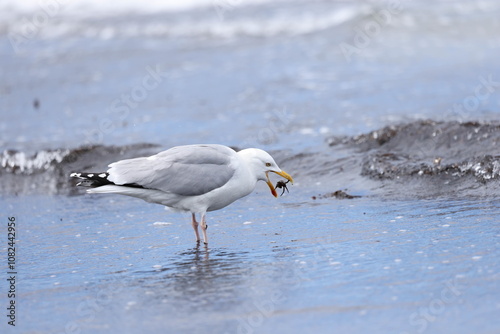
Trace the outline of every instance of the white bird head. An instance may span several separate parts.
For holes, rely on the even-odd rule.
[[[255,148],[250,148],[237,152],[246,159],[249,164],[249,166],[255,174],[258,180],[262,180],[266,182],[270,189],[272,194],[276,197],[278,196],[274,186],[270,181],[268,173],[273,172],[288,180],[293,184],[293,178],[287,173],[280,169],[270,154],[263,150]]]

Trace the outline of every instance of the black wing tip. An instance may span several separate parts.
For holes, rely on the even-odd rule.
[[[79,182],[75,186],[90,187],[94,188],[106,185],[116,185],[116,184],[108,180],[109,173],[105,172],[99,173],[85,173],[75,172],[70,174],[70,177],[74,178],[83,179]],[[129,183],[125,184],[121,184],[119,185],[125,187],[138,188],[144,188],[143,186],[135,183]]]
[[[97,187],[110,184],[114,184],[114,183],[108,180],[109,173],[105,172],[97,173],[85,173],[75,172],[70,174],[70,177],[75,178],[83,179],[84,180],[76,184],[77,186],[90,187]]]

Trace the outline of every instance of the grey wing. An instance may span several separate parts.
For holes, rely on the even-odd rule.
[[[186,146],[178,146],[162,152],[154,156],[123,160],[109,165],[109,180],[117,185],[134,184],[146,188],[155,189],[183,196],[194,196],[204,194],[222,186],[230,180],[236,171],[232,159],[236,154],[234,150],[222,145],[188,145]]]

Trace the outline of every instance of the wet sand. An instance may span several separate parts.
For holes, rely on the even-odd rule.
[[[23,332],[63,332],[67,326],[94,333],[124,332],[213,333],[299,333],[310,330],[361,333],[370,328],[372,332],[418,333],[423,332],[494,332],[498,325],[493,316],[498,295],[496,276],[500,268],[496,257],[498,232],[495,203],[488,200],[423,201],[385,201],[375,198],[308,200],[307,193],[314,190],[300,184],[291,187],[291,194],[275,200],[263,187],[255,194],[222,211],[212,213],[209,218],[210,245],[196,246],[188,216],[165,211],[162,207],[119,196],[28,196],[21,198],[4,198],[1,211],[15,213],[18,224],[20,261],[19,266],[19,330]]]

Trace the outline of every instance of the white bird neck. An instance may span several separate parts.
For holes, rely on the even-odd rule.
[[[254,175],[256,180],[266,180],[265,174],[260,172],[262,168],[260,165],[262,162],[258,157],[259,153],[261,150],[253,148],[248,148],[237,152],[237,153],[241,159],[248,168],[249,172]]]

